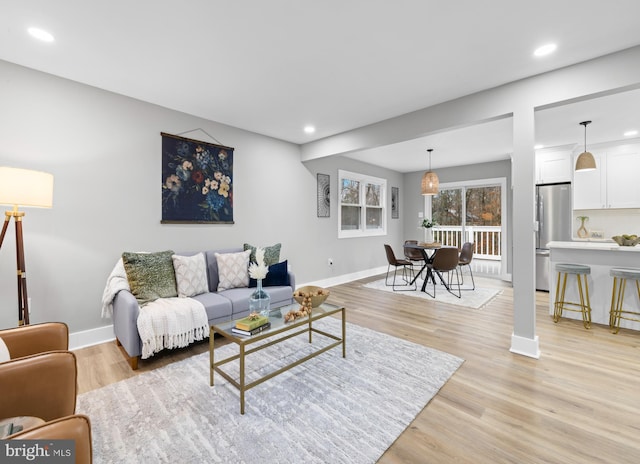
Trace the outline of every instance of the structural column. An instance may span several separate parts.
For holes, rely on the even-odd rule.
[[[513,298],[514,310],[513,331],[510,351],[519,354],[535,358],[540,356],[539,343],[535,328],[536,321],[535,306],[535,156],[534,148],[535,138],[535,115],[533,107],[524,105],[514,112],[513,121],[514,152],[512,157],[513,221]]]

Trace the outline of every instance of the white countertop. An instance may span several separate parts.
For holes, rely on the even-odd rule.
[[[640,252],[640,245],[632,246],[620,246],[616,243],[612,241],[552,241],[547,244],[548,249],[559,248],[583,250],[600,250],[611,251],[634,252]]]

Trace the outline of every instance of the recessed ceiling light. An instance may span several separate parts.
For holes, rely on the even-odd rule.
[[[535,144],[534,149],[536,149],[536,150],[544,148],[544,145],[540,144],[536,145]]]
[[[304,132],[308,134],[313,134],[315,131],[316,130],[314,126],[308,125],[304,127]]]
[[[556,50],[557,46],[556,44],[552,43],[541,46],[534,51],[534,55],[540,57],[540,56],[544,56],[552,53]]]
[[[629,130],[631,131],[627,131],[622,134],[626,137],[629,137],[634,136],[638,134],[638,131],[636,130]]]
[[[42,29],[32,27],[28,29],[28,33],[35,38],[45,42],[52,42],[55,40],[54,39],[53,35],[46,31]]]

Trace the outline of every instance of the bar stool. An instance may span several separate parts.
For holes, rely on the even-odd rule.
[[[610,313],[610,328],[614,334],[618,333],[620,328],[620,320],[622,319],[640,322],[640,310],[632,311],[623,309],[626,283],[627,280],[635,280],[637,292],[640,300],[640,269],[629,269],[615,268],[610,270],[610,274],[613,278],[613,282],[612,297]]]
[[[563,310],[582,312],[583,324],[586,329],[589,329],[591,325],[591,309],[589,297],[587,278],[591,271],[590,267],[586,265],[576,264],[561,263],[556,265],[556,271],[558,272],[554,308],[554,315],[553,320],[557,323],[562,316]],[[575,275],[577,280],[580,302],[578,303],[565,301],[565,297],[567,278],[569,274]],[[572,306],[580,309],[577,309],[566,306]]]

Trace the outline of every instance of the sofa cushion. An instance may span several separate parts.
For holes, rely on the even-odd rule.
[[[230,300],[216,293],[208,292],[192,297],[194,299],[202,303],[207,314],[207,317],[210,323],[218,321],[226,321],[232,319],[232,304]]]
[[[198,253],[192,256],[173,255],[172,257],[175,270],[177,289],[179,297],[189,297],[201,294],[209,291],[208,286],[206,265],[205,258],[203,253]]]
[[[288,260],[283,261],[283,262],[275,264],[269,266],[267,275],[266,276],[262,283],[263,287],[272,286],[290,286],[290,281],[288,271]],[[249,287],[256,287],[257,283],[255,279],[250,278]]]
[[[273,264],[277,264],[280,260],[281,243],[278,243],[272,246],[264,247],[265,254],[264,255],[264,264],[268,266]],[[249,244],[245,243],[243,247],[244,251],[249,250],[251,251],[250,262],[256,262],[256,257],[255,253],[257,247]]]
[[[217,291],[220,291],[232,288],[248,287],[249,279],[248,270],[250,250],[236,253],[215,253],[218,268],[219,280]]]
[[[124,252],[122,255],[123,262],[131,292],[136,298],[141,306],[159,298],[174,297],[178,296],[176,284],[175,273],[172,259],[173,251],[169,250],[167,251],[152,253],[142,253]]]

